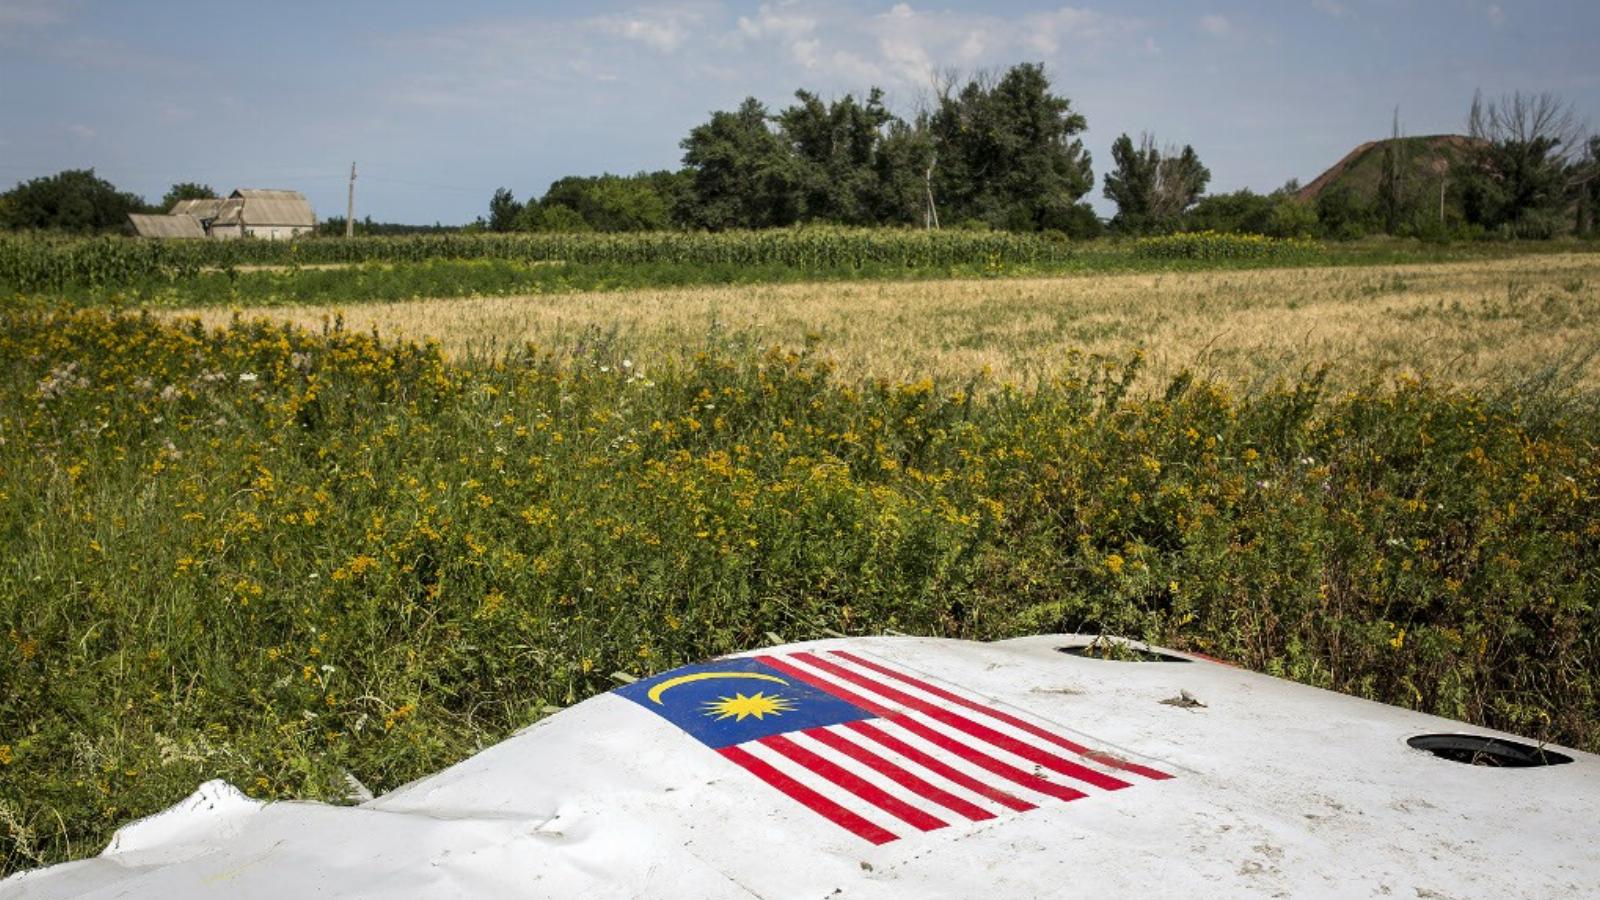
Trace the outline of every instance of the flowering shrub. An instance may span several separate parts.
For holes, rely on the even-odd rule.
[[[222,331],[98,311],[46,314],[10,311],[0,335],[0,674],[0,860],[6,870],[93,852],[115,825],[173,802],[204,778],[225,777],[257,797],[343,797],[347,772],[379,791],[437,769],[555,708],[608,689],[612,671],[640,674],[760,644],[769,630],[791,640],[886,630],[982,639],[1048,630],[1116,633],[1199,651],[1297,680],[1577,746],[1600,750],[1600,416],[1536,396],[1490,397],[1411,379],[1335,394],[1314,379],[1246,397],[1184,377],[1155,397],[1129,396],[1133,368],[1081,359],[1039,388],[843,382],[808,354],[714,348],[684,364],[651,363],[602,346],[566,363],[530,348],[498,359],[448,364],[435,349],[330,328],[319,334],[240,322]]]

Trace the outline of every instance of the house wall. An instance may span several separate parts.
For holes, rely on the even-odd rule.
[[[245,234],[250,237],[271,240],[283,240],[310,233],[313,229],[308,226],[253,226],[247,225],[244,229]]]
[[[234,224],[228,225],[213,225],[208,229],[207,236],[213,239],[227,240],[241,237],[241,226]]]

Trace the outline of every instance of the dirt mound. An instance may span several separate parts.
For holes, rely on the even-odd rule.
[[[1460,162],[1474,142],[1469,136],[1456,134],[1438,135],[1369,141],[1357,146],[1331,167],[1297,192],[1296,198],[1305,201],[1314,201],[1326,190],[1336,185],[1348,186],[1364,195],[1375,189],[1385,147],[1397,140],[1405,144],[1411,167],[1417,174],[1435,178]]]

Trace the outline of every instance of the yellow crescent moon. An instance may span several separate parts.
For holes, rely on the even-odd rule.
[[[728,671],[705,671],[671,678],[652,687],[647,695],[651,701],[659,705],[663,705],[661,697],[667,690],[683,684],[710,679],[755,679],[769,681],[787,685],[787,681],[776,676],[761,673]]]

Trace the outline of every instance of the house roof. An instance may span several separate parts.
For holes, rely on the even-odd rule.
[[[240,189],[233,192],[229,199],[242,201],[242,209],[239,214],[239,220],[246,226],[288,226],[313,227],[317,224],[314,212],[304,195],[297,191],[257,189]]]
[[[206,234],[198,218],[189,214],[169,215],[156,215],[130,214],[129,218],[138,235],[142,237],[161,238],[205,238]]]
[[[169,211],[169,215],[191,215],[201,219],[209,219],[216,218],[221,205],[227,201],[220,198],[210,198],[206,199],[186,199],[177,201]]]

